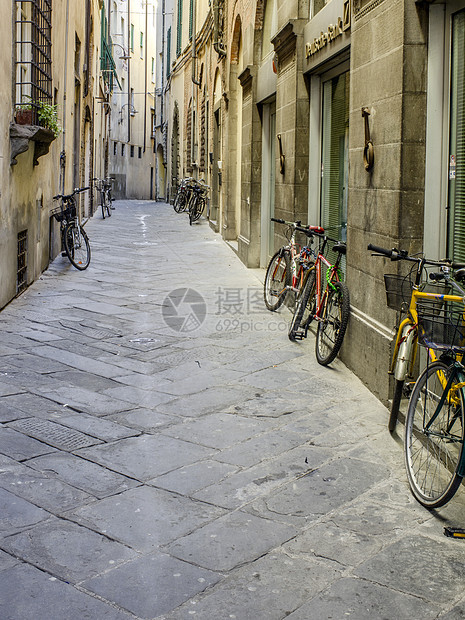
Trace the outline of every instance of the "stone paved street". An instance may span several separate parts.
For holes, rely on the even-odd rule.
[[[329,369],[316,364],[313,336],[294,344],[287,339],[288,309],[272,315],[262,301],[263,271],[246,269],[229,246],[202,221],[190,227],[186,216],[159,202],[119,201],[111,218],[103,220],[98,212],[86,226],[93,250],[89,270],[79,273],[60,255],[38,281],[0,313],[0,618],[7,620],[111,619],[220,620],[431,619],[465,618],[465,542],[444,537],[443,525],[465,526],[465,496],[463,490],[440,512],[430,514],[413,500],[407,485],[400,437],[391,437],[386,428],[387,411],[338,359]]]

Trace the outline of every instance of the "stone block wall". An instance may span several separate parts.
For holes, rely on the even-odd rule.
[[[343,359],[384,402],[390,397],[386,376],[392,343],[392,333],[396,318],[395,313],[379,301],[385,299],[383,274],[405,270],[407,266],[372,257],[366,248],[369,242],[386,248],[399,247],[413,253],[422,249],[423,230],[426,105],[426,70],[427,50],[425,9],[405,0],[382,1],[359,3],[352,20],[350,76],[350,117],[347,281],[350,287],[353,312],[343,351]],[[362,108],[368,108],[370,133],[374,146],[374,167],[369,173],[365,169],[363,159],[365,136]]]

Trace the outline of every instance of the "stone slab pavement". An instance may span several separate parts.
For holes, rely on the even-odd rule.
[[[439,512],[428,512],[413,500],[406,482],[400,436],[391,437],[386,429],[387,410],[338,359],[327,369],[316,364],[313,336],[294,344],[287,339],[288,309],[272,314],[265,309],[262,297],[263,270],[247,270],[231,249],[203,220],[190,227],[186,215],[176,215],[169,205],[144,201],[119,201],[111,218],[102,220],[98,212],[86,225],[93,251],[89,270],[78,272],[60,255],[43,275],[0,313],[0,617],[5,620],[104,619],[223,620],[430,619],[465,618],[465,542],[443,536],[443,525],[465,526],[463,491]]]

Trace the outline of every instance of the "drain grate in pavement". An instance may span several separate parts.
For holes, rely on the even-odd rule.
[[[83,335],[94,339],[103,340],[108,338],[121,337],[121,334],[110,329],[102,327],[95,327],[86,325],[82,323],[78,323],[70,321],[60,321],[61,326],[72,331],[77,332]]]
[[[73,451],[82,448],[102,443],[101,441],[97,439],[80,432],[49,421],[36,418],[27,418],[11,422],[8,426],[16,430],[56,448],[68,451]]]

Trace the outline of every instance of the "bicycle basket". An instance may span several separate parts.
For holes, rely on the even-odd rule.
[[[447,301],[443,299],[422,299],[417,301],[418,327],[419,325],[418,336],[419,342],[424,346],[435,349],[461,349],[465,348],[465,329],[464,316],[465,306],[463,302]]]
[[[388,307],[398,311],[409,306],[412,292],[412,285],[409,276],[402,276],[394,274],[385,274],[384,278],[387,302]]]
[[[65,209],[58,207],[52,210],[51,214],[56,220],[60,222],[64,220],[68,220],[73,219],[76,215],[76,210],[74,206],[70,206]]]

